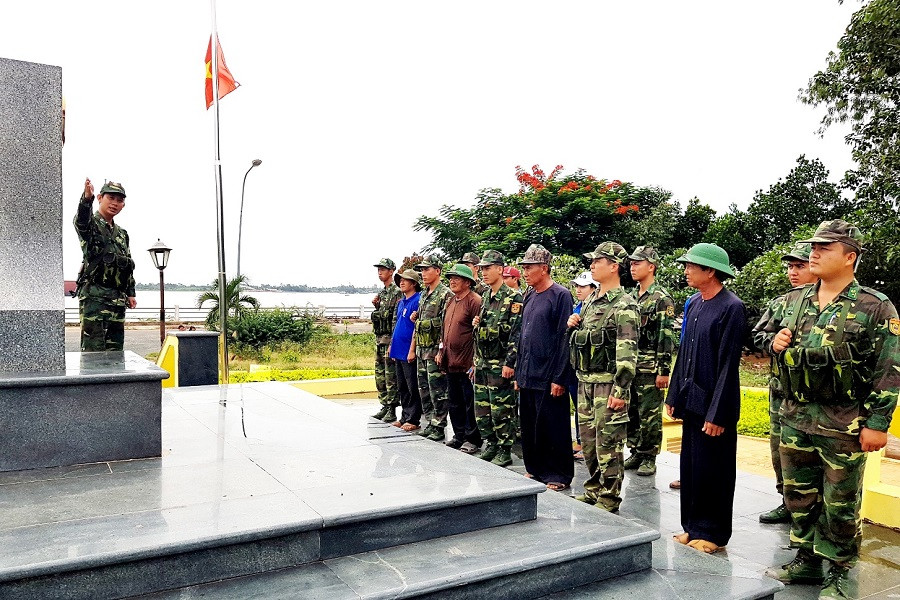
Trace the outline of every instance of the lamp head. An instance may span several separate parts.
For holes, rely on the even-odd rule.
[[[154,265],[157,269],[161,271],[166,268],[171,250],[169,247],[158,238],[158,241],[148,250]]]

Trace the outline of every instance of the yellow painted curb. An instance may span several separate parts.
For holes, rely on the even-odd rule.
[[[321,396],[358,393],[367,393],[377,391],[374,375],[369,376],[323,379],[298,381],[290,384],[300,389]]]

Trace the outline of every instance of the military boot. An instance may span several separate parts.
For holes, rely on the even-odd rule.
[[[415,433],[426,438],[434,431],[433,426],[429,423],[426,427],[420,429]]]
[[[807,551],[800,549],[795,557],[790,563],[786,564],[779,568],[771,568],[766,571],[766,575],[787,584],[822,584],[825,578],[823,573],[822,564],[822,559],[813,555]]]
[[[657,470],[654,457],[645,457],[637,470],[637,475],[642,476],[651,476],[655,474]]]
[[[644,459],[641,455],[636,453],[637,452],[633,452],[624,462],[622,467],[626,470],[631,470],[636,469],[640,467]]]
[[[432,433],[427,436],[427,439],[434,441],[438,441],[443,442],[445,439],[445,428],[438,426],[432,426]]]
[[[384,416],[382,417],[382,421],[386,423],[393,423],[396,419],[396,411],[397,405],[392,405],[388,406]]]
[[[502,467],[506,467],[512,465],[512,460],[510,448],[505,446],[498,448],[497,453],[491,461],[491,463]]]
[[[761,513],[759,516],[759,522],[766,524],[788,523],[791,521],[791,517],[790,513],[782,501],[782,504],[775,508],[767,512]]]
[[[372,418],[382,420],[389,411],[390,407],[382,405],[376,413],[372,415]]]
[[[475,455],[476,457],[486,461],[492,461],[498,452],[499,448],[496,444],[492,443],[488,443],[483,450]]]
[[[820,599],[847,598],[851,598],[851,581],[849,575],[850,567],[833,564],[825,578],[823,587],[818,597]]]

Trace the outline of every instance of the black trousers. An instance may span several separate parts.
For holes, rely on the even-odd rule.
[[[394,360],[398,390],[401,407],[401,413],[400,422],[409,423],[419,426],[422,414],[422,405],[417,382],[417,368],[415,360],[411,363],[404,360]]]
[[[736,479],[737,434],[734,426],[727,428],[720,436],[712,437],[702,432],[704,418],[685,411],[680,459],[681,501],[681,524],[691,539],[702,539],[724,547],[732,535],[733,504]]]
[[[470,442],[480,447],[482,441],[478,430],[474,412],[474,389],[467,373],[452,373],[447,373],[448,391],[448,413],[453,430],[455,439]]]
[[[540,482],[570,485],[574,475],[574,463],[572,449],[570,410],[570,400],[567,392],[557,397],[551,396],[549,388],[541,390],[520,388],[520,418],[523,458],[527,472]]]

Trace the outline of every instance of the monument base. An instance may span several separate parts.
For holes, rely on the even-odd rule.
[[[0,472],[161,456],[161,381],[169,376],[167,372],[132,352],[65,353],[65,372],[0,372],[0,428],[4,432],[0,439]]]

